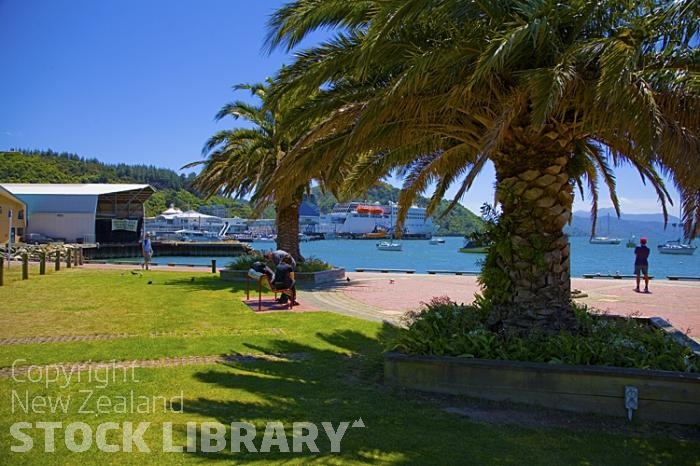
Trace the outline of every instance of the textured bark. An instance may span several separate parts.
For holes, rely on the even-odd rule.
[[[508,154],[496,161],[497,180],[497,197],[503,211],[499,220],[500,236],[490,250],[490,262],[503,271],[501,278],[509,285],[494,303],[492,322],[506,332],[521,333],[537,329],[552,333],[562,329],[575,330],[576,322],[571,305],[570,270],[570,252],[568,240],[562,229],[570,221],[572,213],[573,194],[567,170],[568,157],[550,153],[529,153],[524,147],[518,154]]]
[[[300,200],[295,200],[290,203],[286,201],[283,205],[279,204],[276,207],[277,239],[277,248],[287,251],[294,257],[297,262],[303,262],[303,258],[300,252],[299,241],[299,213],[301,202]]]

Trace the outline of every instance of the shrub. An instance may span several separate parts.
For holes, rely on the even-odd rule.
[[[254,262],[267,262],[262,254],[255,252],[255,253],[238,256],[225,267],[230,270],[248,270]],[[296,271],[309,273],[332,269],[334,267],[321,259],[310,256],[302,262],[297,263]]]
[[[434,298],[419,311],[404,315],[405,328],[400,329],[387,345],[387,349],[412,354],[512,360],[579,365],[597,365],[690,372],[698,372],[700,368],[700,358],[689,348],[677,342],[662,330],[651,326],[633,317],[615,317],[591,313],[585,306],[573,305],[580,325],[577,334],[563,332],[556,335],[533,333],[526,336],[504,336],[490,330],[487,325],[488,307],[477,304],[459,305],[446,298]]]

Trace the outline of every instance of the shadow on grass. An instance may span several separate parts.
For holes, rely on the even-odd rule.
[[[233,292],[246,292],[246,282],[226,282],[221,280],[218,275],[183,274],[183,278],[169,279],[161,282],[162,285],[174,287],[186,291],[195,291],[208,290],[212,291],[229,290]],[[153,278],[154,282],[156,283],[157,278]]]
[[[386,323],[376,339],[348,330],[317,333],[318,347],[282,339],[272,340],[262,346],[248,345],[250,349],[268,356],[259,358],[243,357],[227,364],[228,368],[218,367],[197,373],[195,378],[206,384],[231,391],[235,398],[226,400],[205,398],[185,400],[185,412],[206,417],[226,426],[225,447],[220,452],[201,452],[200,433],[201,424],[197,426],[198,451],[191,454],[210,460],[235,461],[285,462],[304,464],[352,463],[361,464],[519,464],[526,456],[528,464],[656,464],[693,464],[692,453],[679,448],[677,443],[658,443],[645,439],[625,439],[625,447],[620,446],[621,438],[602,435],[547,430],[535,431],[520,428],[477,424],[464,417],[447,414],[433,404],[412,399],[410,393],[388,389],[381,385],[383,368],[381,342],[396,330]],[[254,448],[260,451],[267,422],[277,422],[283,424],[286,437],[274,436],[275,440],[288,446],[289,452],[281,451],[277,443],[273,443],[269,452],[248,451],[246,445],[240,442],[240,452],[233,451],[231,426],[232,422],[245,422],[255,426]],[[319,429],[315,444],[320,452],[311,452],[306,444],[301,452],[293,452],[292,427],[295,422],[311,422]],[[338,452],[333,452],[322,422],[330,423],[335,430],[342,423],[348,423]],[[365,427],[352,427],[360,418]]]

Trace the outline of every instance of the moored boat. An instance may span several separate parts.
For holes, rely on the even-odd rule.
[[[589,243],[592,244],[603,244],[618,245],[622,242],[620,238],[614,238],[603,236],[595,236],[597,237],[592,237],[589,239]]]
[[[382,241],[378,243],[377,244],[377,249],[383,251],[402,251],[402,244],[394,241]]]
[[[665,244],[657,246],[658,252],[664,254],[689,255],[693,255],[697,247],[688,243],[684,243],[680,240],[675,240],[667,241]]]

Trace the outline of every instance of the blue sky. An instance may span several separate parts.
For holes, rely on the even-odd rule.
[[[177,170],[186,163],[201,159],[201,149],[207,138],[232,122],[214,122],[213,116],[227,102],[245,97],[244,92],[234,93],[231,88],[236,83],[261,82],[291,58],[280,51],[269,56],[261,51],[268,15],[284,1],[203,0],[199,1],[129,0],[0,0],[0,151],[12,148],[43,149],[73,153],[107,163],[147,164]],[[660,208],[653,189],[642,185],[637,174],[627,168],[616,171],[624,213],[659,212]],[[482,202],[492,202],[494,175],[489,168],[460,203],[477,213]],[[589,210],[589,205],[577,199],[575,209]],[[604,190],[602,207],[610,205]]]

